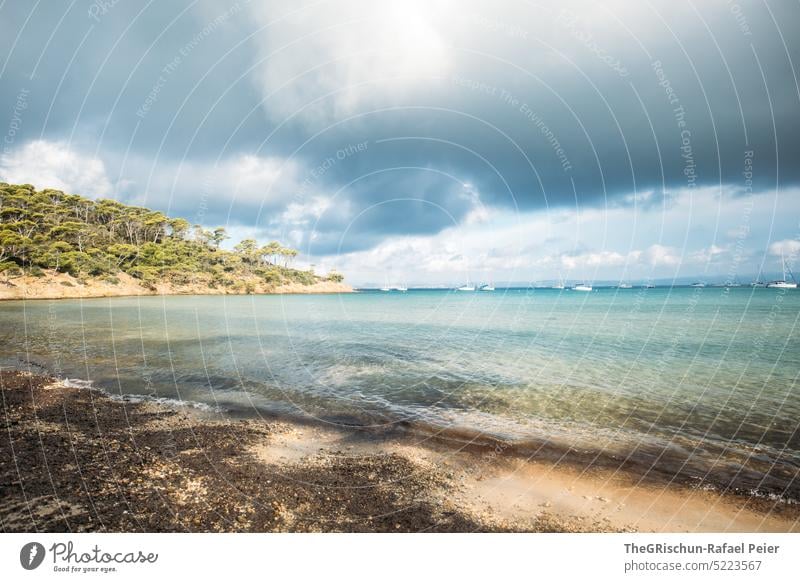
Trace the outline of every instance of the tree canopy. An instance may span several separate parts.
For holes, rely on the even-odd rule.
[[[230,252],[221,248],[222,242],[229,238],[224,228],[207,229],[200,225],[193,225],[183,218],[170,218],[161,212],[105,199],[94,200],[52,189],[37,190],[32,186],[0,183],[0,271],[9,276],[26,272],[35,274],[47,269],[80,277],[110,277],[123,271],[148,285],[163,281],[180,284],[201,281],[211,286],[234,286],[244,277],[256,277],[271,285],[292,282],[311,284],[320,279],[313,272],[294,269],[290,265],[299,252],[274,241],[262,246],[254,239],[241,240]]]

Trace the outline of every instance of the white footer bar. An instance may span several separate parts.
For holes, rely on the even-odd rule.
[[[324,581],[374,579],[425,581],[439,575],[445,580],[612,580],[654,578],[659,580],[772,579],[782,576],[792,580],[800,570],[800,535],[796,534],[3,534],[0,538],[0,579],[7,580],[85,579],[124,580],[186,580],[188,576],[202,576],[203,581],[219,577],[222,581],[255,578],[267,580],[319,579]]]

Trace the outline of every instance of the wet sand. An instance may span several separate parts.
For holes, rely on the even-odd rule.
[[[9,371],[0,372],[3,410],[0,443],[0,530],[7,532],[115,531],[284,532],[441,532],[712,531],[800,531],[799,505],[689,488],[679,485],[643,481],[630,474],[603,469],[588,469],[510,455],[500,447],[469,450],[411,436],[384,435],[276,420],[235,419],[206,412],[112,398],[98,391],[65,386],[48,377]]]

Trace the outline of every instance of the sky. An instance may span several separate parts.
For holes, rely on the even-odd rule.
[[[782,257],[794,266],[800,247],[800,7],[796,2],[711,0],[622,2],[495,0],[176,1],[78,0],[54,4],[38,1],[0,0],[0,180],[151,207],[208,227],[225,226],[233,238],[277,239],[300,250],[299,265],[325,272],[336,268],[354,285],[450,285],[464,282],[639,281],[652,279],[749,280],[756,275],[777,276]]]

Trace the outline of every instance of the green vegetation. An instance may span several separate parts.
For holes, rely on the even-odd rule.
[[[301,271],[290,267],[298,252],[274,241],[262,247],[253,239],[242,240],[229,252],[219,247],[228,237],[223,227],[208,231],[181,218],[170,218],[160,212],[103,199],[93,200],[51,189],[36,191],[33,186],[0,183],[0,271],[6,279],[24,274],[40,277],[46,276],[46,270],[68,273],[78,279],[97,278],[116,284],[120,271],[140,280],[143,285],[151,287],[160,282],[182,285],[197,283],[215,287],[233,287],[251,293],[256,282],[274,286],[292,282],[309,285],[322,280],[311,271]],[[326,280],[341,282],[341,275],[334,274]]]

